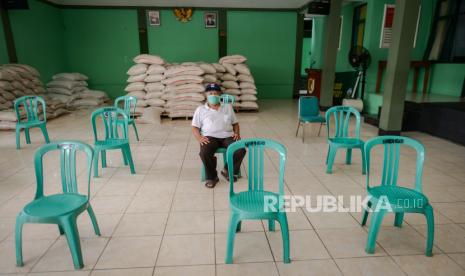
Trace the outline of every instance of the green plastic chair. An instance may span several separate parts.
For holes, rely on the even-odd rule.
[[[131,153],[129,141],[127,137],[128,129],[128,117],[125,111],[116,107],[103,107],[94,111],[91,116],[94,138],[94,149],[95,153],[94,162],[94,177],[98,177],[98,164],[99,154],[101,154],[102,160],[102,168],[107,167],[106,158],[106,150],[121,149],[125,166],[129,164],[131,174],[135,174],[134,164]],[[105,139],[99,139],[97,132],[96,122],[98,117],[101,118],[104,127]],[[118,133],[118,126],[121,126],[122,132],[122,138]]]
[[[137,98],[133,96],[121,96],[115,99],[114,106],[116,107],[120,107],[121,102],[122,104],[122,108],[126,113],[128,117],[128,125],[132,125],[134,129],[137,141],[139,141],[139,138],[137,129],[134,118],[131,114],[135,113],[135,111],[137,104]],[[118,124],[120,125],[123,123],[122,120],[118,120]]]
[[[235,97],[231,95],[227,94],[223,94],[220,96],[220,100],[221,104],[233,104],[235,101]],[[220,148],[214,153],[218,154],[222,154],[223,158],[223,164],[227,164],[226,155],[226,148]],[[201,176],[201,182],[204,182],[205,180],[205,168],[202,163]],[[241,176],[241,172],[239,171],[238,177],[240,178]]]
[[[87,211],[91,219],[94,229],[96,235],[100,236],[100,231],[96,218],[89,201],[90,193],[90,181],[93,152],[92,148],[87,144],[77,141],[64,141],[62,142],[56,142],[41,146],[35,153],[34,159],[37,187],[34,200],[25,206],[16,218],[16,229],[15,233],[16,251],[16,261],[18,266],[23,266],[22,249],[22,228],[25,223],[36,223],[57,224],[60,234],[65,234],[68,242],[75,268],[79,269],[83,267],[83,261],[79,235],[76,221],[78,216],[83,212]],[[44,195],[43,182],[43,156],[47,153],[56,150],[60,151],[62,194]],[[82,151],[86,155],[87,163],[87,194],[79,194],[78,189],[76,166],[76,155],[78,151]]]
[[[290,262],[290,254],[289,235],[287,217],[283,207],[284,183],[284,171],[287,151],[283,145],[273,140],[256,138],[258,139],[246,139],[238,141],[230,145],[227,150],[228,169],[230,182],[230,193],[229,191],[231,213],[227,239],[227,248],[225,262],[229,265],[233,260],[233,252],[235,233],[241,230],[241,220],[268,220],[269,230],[274,232],[275,226],[275,219],[280,223],[283,242],[283,260],[285,264]],[[279,193],[276,193],[264,190],[264,148],[275,150],[279,155]],[[248,153],[248,191],[234,193],[233,169],[233,158],[234,152],[245,147]],[[265,202],[273,208],[266,210]]]
[[[373,210],[366,247],[366,252],[370,254],[374,254],[377,236],[383,218],[386,213],[390,211],[395,212],[395,219],[394,226],[401,227],[403,221],[404,213],[420,213],[426,216],[428,232],[426,250],[426,256],[432,256],[432,252],[434,236],[434,218],[433,209],[429,202],[427,197],[422,193],[422,176],[424,160],[424,146],[419,142],[410,138],[399,136],[383,136],[373,138],[365,143],[365,149],[367,172],[367,191],[370,198],[367,206]],[[416,152],[416,170],[415,187],[414,189],[398,186],[398,172],[401,144],[413,148]],[[373,147],[380,145],[384,146],[384,157],[381,181],[380,185],[371,187],[369,183],[370,169],[370,153]],[[362,220],[362,227],[366,224],[368,216],[368,210],[365,209]],[[378,203],[387,205],[387,201],[391,207],[391,210],[379,207]]]
[[[20,149],[20,135],[21,129],[24,129],[27,144],[31,144],[30,138],[29,129],[36,127],[40,128],[44,136],[45,141],[48,145],[49,141],[50,143],[48,133],[46,127],[46,106],[45,102],[42,97],[36,96],[24,96],[15,100],[14,107],[17,119],[16,130],[16,149]],[[23,109],[26,114],[26,119],[21,121],[21,116],[20,109]],[[39,102],[42,107],[43,119],[40,119],[39,112]]]
[[[365,174],[365,164],[364,145],[364,141],[360,139],[360,113],[355,108],[347,106],[336,106],[327,110],[325,117],[326,119],[328,143],[329,145],[326,161],[327,168],[326,172],[330,174],[332,173],[332,168],[337,150],[341,148],[347,149],[346,158],[346,164],[351,164],[352,153],[352,149],[357,148],[361,150],[362,164],[362,174]],[[355,137],[350,137],[349,134],[350,119],[352,115],[355,117]],[[334,117],[335,127],[334,133],[332,135],[330,128],[331,115]]]
[[[296,137],[297,137],[299,130],[301,124],[312,123],[320,123],[319,131],[318,132],[318,136],[320,136],[321,128],[326,121],[324,117],[320,116],[319,109],[318,98],[313,96],[303,96],[299,98],[298,109],[298,126],[296,132]],[[305,136],[305,128],[303,128],[302,138],[302,142],[304,142]]]

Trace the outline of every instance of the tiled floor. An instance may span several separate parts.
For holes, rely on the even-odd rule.
[[[78,219],[85,264],[84,270],[74,271],[66,239],[59,236],[57,228],[52,225],[27,225],[24,229],[24,267],[15,267],[13,227],[15,216],[24,205],[32,199],[35,189],[33,162],[34,150],[43,143],[39,131],[31,131],[32,145],[23,144],[23,150],[15,150],[13,132],[0,132],[0,274],[16,273],[22,275],[200,275],[204,276],[219,275],[465,275],[465,148],[422,133],[405,133],[420,140],[426,146],[426,160],[424,174],[424,191],[433,203],[436,221],[435,256],[430,258],[424,256],[426,220],[420,215],[406,215],[404,226],[400,229],[392,226],[393,216],[385,217],[374,255],[367,255],[364,250],[368,228],[360,226],[361,213],[316,213],[300,208],[289,215],[292,264],[282,264],[282,243],[278,224],[276,232],[268,232],[267,223],[248,221],[243,223],[241,232],[236,237],[233,265],[225,265],[224,261],[228,218],[228,184],[223,179],[214,190],[205,189],[200,182],[199,146],[190,133],[190,122],[181,120],[165,121],[159,125],[138,125],[141,142],[136,142],[131,130],[132,151],[135,160],[137,175],[130,175],[128,168],[123,166],[120,152],[109,152],[108,157],[109,168],[100,171],[100,177],[93,179],[91,187],[92,202],[102,233],[101,237],[95,236],[88,216],[84,212]],[[354,152],[352,165],[343,165],[345,154],[339,152],[332,175],[326,175],[324,162],[327,148],[324,131],[321,137],[316,137],[317,126],[308,125],[305,145],[295,134],[297,108],[294,101],[261,101],[261,112],[239,114],[243,137],[263,137],[275,139],[286,145],[288,153],[285,181],[287,194],[299,195],[329,195],[365,195],[365,177],[361,176],[360,153]],[[77,139],[91,143],[92,139],[88,111],[81,111],[49,122],[48,129],[52,140]],[[59,190],[59,174],[56,156],[45,157],[46,192],[51,193]],[[400,170],[403,185],[411,185],[414,160],[408,151],[403,153]],[[269,154],[266,160],[267,186],[277,182],[276,157]],[[362,124],[362,138],[366,139],[376,135],[375,127]],[[380,165],[380,154],[376,151],[372,162]],[[238,188],[246,187],[244,178],[237,183]],[[81,167],[79,179],[84,182],[85,176]],[[379,176],[379,169],[373,167],[373,176]]]

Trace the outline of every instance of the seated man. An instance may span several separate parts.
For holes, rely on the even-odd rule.
[[[206,86],[207,101],[204,105],[197,108],[194,114],[192,122],[192,131],[195,137],[200,142],[200,157],[205,167],[206,181],[205,186],[212,189],[219,181],[216,169],[217,164],[215,154],[216,150],[221,147],[226,148],[235,141],[240,140],[240,135],[239,124],[237,120],[231,104],[220,105],[220,100],[221,90],[218,84],[213,83]],[[236,181],[240,168],[241,162],[245,155],[245,148],[235,152],[233,159],[234,161],[234,181]],[[227,169],[227,163],[221,173],[229,182],[229,177]]]

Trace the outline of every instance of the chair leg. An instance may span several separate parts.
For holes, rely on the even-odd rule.
[[[434,222],[434,214],[432,206],[428,204],[425,208],[425,214],[427,221],[427,227],[428,231],[427,236],[427,243],[425,255],[429,257],[433,256],[432,255],[433,246],[434,238],[434,227],[435,229]]]
[[[134,121],[131,123],[134,129],[136,137],[136,140],[139,141],[139,137],[137,128],[135,122]]]
[[[296,138],[298,136],[298,132],[300,127],[301,122],[299,121],[298,122],[297,129],[296,132],[296,136],[295,134]]]
[[[124,148],[121,148],[122,153],[123,157],[123,162],[126,167],[128,165],[128,161],[126,152]]]
[[[352,154],[352,149],[347,149],[346,156],[346,164],[349,165],[351,164]]]
[[[369,212],[368,213],[368,208],[371,208],[371,204],[372,205],[370,201],[367,204],[367,209],[365,209],[363,214],[362,221],[361,225],[364,226],[365,226],[368,218]]]
[[[372,220],[370,226],[368,234],[367,242],[365,251],[369,254],[373,254],[375,250],[376,241],[380,226],[383,218],[386,212],[385,210],[379,210],[381,211],[373,212],[372,216]]]
[[[228,232],[227,241],[227,245],[225,263],[227,264],[231,264],[233,260],[233,254],[234,244],[235,234],[237,229],[238,219],[238,215],[236,214],[231,214],[229,227]]]
[[[20,149],[20,133],[21,129],[18,127],[16,127],[16,149]]]
[[[102,168],[106,168],[107,167],[106,156],[106,150],[102,150],[101,153],[101,158]]]
[[[305,124],[306,126],[305,122],[302,127],[302,143],[304,143],[305,137]]]
[[[269,231],[275,231],[275,220],[273,219],[269,219],[268,221],[268,225]]]
[[[16,220],[15,233],[16,256],[16,262],[17,266],[22,266],[24,265],[23,261],[22,248],[22,229],[24,222],[23,220],[19,215]]]
[[[282,236],[283,244],[283,262],[286,263],[290,263],[290,249],[289,236],[288,223],[286,213],[279,213],[278,215],[278,219],[280,224]]]
[[[125,154],[127,158],[128,163],[129,163],[131,174],[135,174],[136,173],[135,170],[133,161],[131,153],[131,150],[129,145],[128,143],[125,147]]]
[[[94,177],[98,177],[98,161],[100,152],[99,150],[95,150],[94,153],[94,157],[93,162],[94,162],[93,166],[94,172]]]
[[[201,182],[204,182],[205,180],[205,167],[202,162],[201,169]]]
[[[333,147],[330,146],[329,149],[327,161],[327,168],[326,173],[331,174],[332,172],[332,168],[336,154],[337,150],[337,148]]]
[[[396,212],[395,217],[394,226],[401,228],[399,227],[401,227],[403,222],[404,214],[403,212]]]
[[[366,162],[365,153],[364,146],[362,146],[361,149],[362,165],[362,174],[365,175],[366,173]]]
[[[72,217],[66,217],[61,223],[63,228],[65,232],[68,243],[72,257],[75,269],[79,269],[83,268],[83,264],[82,253],[79,234],[78,229],[76,223],[76,218]]]
[[[62,226],[58,225],[58,227],[60,235],[63,235],[64,234],[64,230]]]
[[[236,232],[241,232],[241,228],[242,222],[240,221],[237,222]]]
[[[320,134],[323,123],[320,123],[319,131],[318,132],[318,136],[320,136]]]
[[[46,144],[50,143],[50,138],[49,140],[48,132],[46,128],[46,125],[45,124],[40,127],[40,128],[43,134],[45,142],[46,142]]]
[[[30,136],[29,128],[25,128],[24,131],[25,131],[26,143],[29,144],[31,143]]]
[[[97,236],[101,236],[101,234],[96,217],[94,212],[90,204],[89,205],[87,209],[89,216],[91,219],[92,223],[95,233]]]

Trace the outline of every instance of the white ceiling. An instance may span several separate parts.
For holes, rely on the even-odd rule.
[[[63,5],[77,5],[100,6],[144,6],[167,7],[200,7],[233,8],[254,8],[277,9],[296,9],[301,7],[311,0],[48,0],[51,2]]]

